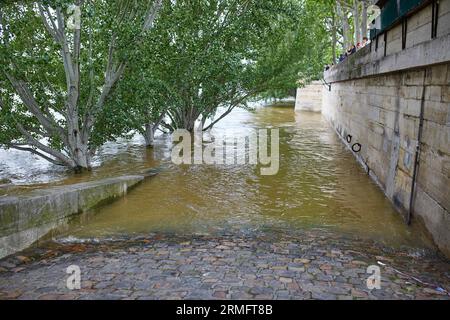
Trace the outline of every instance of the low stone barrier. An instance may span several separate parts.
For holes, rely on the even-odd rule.
[[[156,174],[153,170],[142,174],[117,177],[96,181],[36,190],[23,195],[0,197],[0,258],[4,257],[24,249],[43,237],[54,228],[67,222],[70,217],[92,208],[102,203],[124,195],[129,190],[147,178]]]

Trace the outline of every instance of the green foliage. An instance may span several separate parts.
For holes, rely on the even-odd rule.
[[[140,131],[145,123],[156,121],[162,112],[167,110],[173,128],[186,128],[192,131],[195,120],[201,117],[214,118],[218,107],[245,107],[248,100],[271,96],[282,96],[295,87],[300,79],[307,80],[316,78],[323,68],[324,61],[330,58],[330,54],[322,55],[329,42],[322,19],[326,14],[325,5],[315,6],[313,1],[283,0],[249,0],[245,1],[225,0],[188,0],[182,1],[166,1],[162,9],[156,26],[148,35],[134,59],[129,73],[116,92],[117,101],[129,113],[128,129],[135,128]]]
[[[69,156],[73,151],[59,131],[46,128],[28,108],[5,74],[9,74],[27,85],[41,112],[54,126],[66,133],[74,126],[68,121],[75,118],[80,130],[86,127],[87,118],[92,114],[96,116],[92,130],[88,129],[89,149],[94,150],[105,142],[130,134],[133,130],[143,133],[146,123],[157,124],[164,114],[170,119],[169,127],[191,129],[198,118],[220,119],[217,113],[218,107],[245,107],[248,101],[262,97],[281,97],[297,86],[299,80],[309,80],[317,78],[326,62],[331,59],[329,32],[324,24],[333,1],[293,0],[194,0],[164,1],[153,29],[143,30],[143,22],[153,1],[135,0],[108,1],[104,0],[84,1],[81,7],[81,48],[78,60],[80,79],[75,111],[69,109],[70,88],[62,58],[64,54],[61,46],[48,31],[39,12],[37,4],[50,5],[53,18],[56,7],[62,11],[64,20],[68,20],[67,8],[74,0],[44,0],[38,1],[3,2],[0,6],[0,145],[5,146],[28,144],[29,140],[18,128],[18,124],[24,128],[38,141],[43,141],[52,148]],[[116,67],[122,63],[126,67],[102,106],[98,106],[106,80],[108,60]],[[66,29],[68,49],[74,51],[75,32]]]
[[[42,123],[29,110],[6,75],[10,75],[27,86],[41,113],[51,122],[61,127],[64,132],[68,132],[68,119],[75,119],[81,131],[85,126],[87,116],[91,114],[101,119],[107,116],[115,120],[117,125],[104,126],[105,123],[96,121],[92,130],[88,130],[89,147],[92,151],[107,141],[124,134],[121,123],[128,117],[120,112],[107,115],[111,110],[96,104],[102,93],[102,88],[105,84],[105,71],[107,67],[110,51],[112,64],[118,65],[132,57],[135,46],[145,34],[142,30],[147,11],[152,1],[137,0],[105,1],[107,0],[85,1],[81,7],[81,30],[80,53],[78,59],[75,51],[75,32],[67,27],[67,23],[70,13],[69,6],[81,1],[57,0],[45,0],[41,1],[12,1],[0,4],[0,100],[1,104],[0,117],[1,128],[0,135],[0,145],[7,147],[25,144],[30,141],[17,128],[18,123],[38,141],[45,139],[48,145],[70,157],[72,151],[66,142],[64,145],[60,134],[42,127]],[[56,25],[60,27],[55,12],[59,9],[66,25],[64,31],[67,43],[67,48],[71,53],[72,58],[79,68],[78,98],[74,110],[69,112],[68,101],[70,97],[67,70],[64,65],[62,44],[58,42],[46,28],[37,4],[51,6],[44,14],[52,17]],[[110,50],[112,42],[114,51]],[[48,24],[53,27],[49,19]]]

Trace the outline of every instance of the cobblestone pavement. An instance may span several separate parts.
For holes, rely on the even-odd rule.
[[[450,263],[431,253],[414,254],[410,251],[383,247],[374,242],[348,238],[323,230],[309,230],[296,234],[239,236],[233,235],[182,237],[184,236],[157,235],[112,241],[77,243],[57,243],[52,241],[0,261],[0,299],[450,299],[446,290],[450,290]],[[81,269],[81,289],[72,291],[66,288],[67,277],[66,268],[71,265],[78,265]],[[378,265],[381,269],[381,289],[368,290],[366,283],[370,274],[366,273],[368,265]]]

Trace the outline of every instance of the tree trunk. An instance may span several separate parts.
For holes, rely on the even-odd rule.
[[[74,114],[69,118],[67,122],[68,128],[68,139],[69,145],[66,147],[69,151],[69,156],[73,163],[73,168],[76,172],[80,172],[84,170],[91,170],[91,154],[89,148],[88,142],[83,140],[82,136],[79,131],[78,119],[78,115]]]
[[[37,120],[40,125],[39,129],[33,129],[15,120],[16,127],[23,136],[22,141],[7,143],[7,147],[29,152],[39,156],[52,163],[66,166],[78,172],[91,169],[91,158],[94,153],[95,149],[90,149],[90,139],[96,120],[96,116],[102,109],[106,100],[111,93],[114,86],[123,74],[128,62],[126,59],[114,59],[116,47],[114,33],[111,38],[107,66],[104,78],[104,83],[97,101],[93,102],[95,89],[93,80],[94,74],[92,70],[90,75],[91,83],[91,90],[84,115],[80,114],[80,60],[81,50],[83,46],[81,42],[81,26],[74,28],[71,35],[67,36],[66,32],[70,32],[65,25],[65,17],[61,6],[52,9],[49,5],[38,3],[36,8],[41,17],[45,28],[59,47],[66,80],[67,90],[64,105],[64,115],[66,122],[66,126],[60,125],[48,110],[46,110],[34,96],[30,86],[26,82],[15,77],[13,72],[5,71],[5,75],[28,110]],[[147,12],[142,26],[141,33],[150,30],[162,5],[162,0],[155,0]],[[56,138],[64,146],[60,149],[41,143],[40,138]],[[82,0],[74,0],[75,5],[82,6]],[[88,52],[88,57],[92,60],[92,52]],[[88,51],[92,49],[91,37],[90,44]],[[11,64],[11,69],[14,69],[14,64]],[[155,129],[152,128],[152,137]],[[0,107],[3,103],[0,99]]]
[[[155,131],[154,124],[152,123],[147,123],[145,126],[145,130],[144,134],[145,142],[147,147],[152,148],[154,145],[154,135]]]
[[[337,62],[337,54],[336,50],[337,40],[337,32],[336,19],[336,15],[335,10],[333,10],[332,15],[332,54],[333,64],[336,64]]]
[[[339,0],[337,2],[337,12],[340,18],[342,24],[343,36],[343,46],[344,51],[348,50],[350,46],[350,42],[351,42],[349,38],[350,32],[350,28],[348,19],[345,8],[344,9]]]
[[[354,25],[355,43],[353,44],[361,43],[360,21],[359,1],[360,0],[353,0],[353,19]]]
[[[196,120],[191,119],[187,119],[187,120],[184,127],[186,127],[184,128],[190,132],[194,132],[195,126],[195,122]]]
[[[366,1],[362,1],[362,5],[361,24],[361,33],[362,37],[367,37],[368,35],[367,11],[367,5]]]
[[[74,166],[72,168],[75,172],[79,173],[86,170],[91,170],[91,160],[90,153],[86,144],[82,146],[79,146],[79,148],[76,148],[76,153],[72,158],[74,162]]]
[[[173,117],[173,121],[174,119],[177,123],[176,124],[176,128],[183,129],[185,129],[190,132],[193,132],[195,128],[195,123],[198,118],[200,115],[200,113],[192,107],[188,107],[180,111],[181,115],[178,117]]]

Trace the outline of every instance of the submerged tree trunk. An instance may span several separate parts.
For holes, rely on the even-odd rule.
[[[150,148],[154,146],[155,134],[159,127],[160,126],[168,126],[164,123],[164,119],[167,113],[167,108],[163,110],[159,116],[158,119],[155,120],[151,118],[150,114],[147,114],[148,119],[152,120],[147,120],[147,122],[140,131],[140,132],[144,137],[146,145],[146,146]]]
[[[154,139],[155,131],[154,124],[152,123],[147,123],[145,126],[145,130],[143,135],[145,139],[146,146],[150,148],[154,146]]]
[[[182,126],[181,127],[186,129],[186,130],[190,132],[194,132],[195,128],[195,124],[197,119],[198,119],[199,115],[191,108],[191,109],[184,113],[184,122]]]
[[[71,152],[70,157],[73,162],[72,169],[73,169],[77,172],[79,172],[85,170],[90,170],[91,168],[91,151],[87,143],[80,141],[78,141],[74,143],[76,144],[71,145]]]

